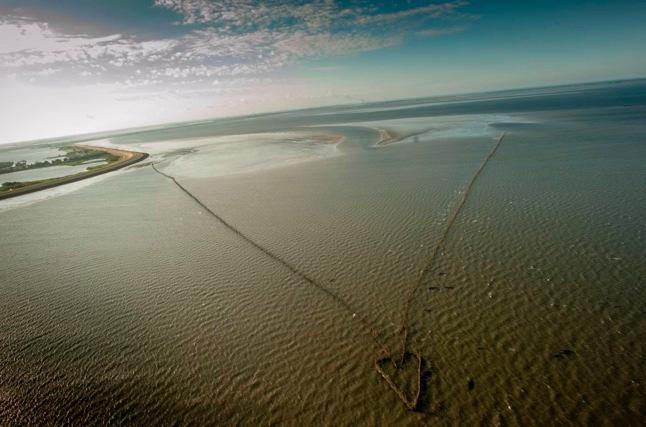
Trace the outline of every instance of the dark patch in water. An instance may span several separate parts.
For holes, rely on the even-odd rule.
[[[553,354],[552,358],[553,357],[560,360],[572,358],[572,357],[576,356],[576,354],[573,350],[569,349],[564,349],[554,354]]]

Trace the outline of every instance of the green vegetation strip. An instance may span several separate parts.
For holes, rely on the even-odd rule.
[[[99,158],[107,160],[109,163],[105,165],[100,165],[91,167],[87,170],[76,174],[60,177],[42,180],[23,182],[4,182],[0,188],[0,200],[34,192],[85,179],[123,168],[141,161],[148,157],[147,153],[136,152],[121,150],[87,146],[72,146],[68,151],[69,160],[61,163],[66,165],[81,164],[91,158]],[[57,165],[57,163],[53,163],[42,167]]]

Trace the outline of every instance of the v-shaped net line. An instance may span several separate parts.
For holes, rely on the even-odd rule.
[[[296,266],[268,248],[257,242],[211,209],[185,187],[174,177],[160,170],[156,167],[155,163],[151,163],[152,168],[159,174],[169,179],[182,191],[203,209],[217,220],[228,229],[234,233],[246,242],[267,256],[283,266],[306,283],[315,287],[338,304],[342,308],[346,311],[367,331],[381,351],[390,354],[390,350],[385,343],[380,338],[379,332],[356,310],[346,301],[332,290],[323,285],[306,273],[299,270]]]
[[[232,232],[261,252],[286,268],[292,273],[308,284],[316,288],[335,302],[355,319],[368,334],[379,349],[382,355],[377,358],[389,358],[397,368],[397,362],[387,344],[380,338],[380,334],[361,313],[354,309],[351,305],[332,290],[328,288],[306,273],[299,270],[296,266],[268,248],[256,241],[211,209],[178,181],[175,177],[159,170],[154,162],[150,164],[154,171],[170,180],[183,192],[204,210]],[[440,250],[446,241],[476,182],[487,164],[494,155],[503,141],[506,133],[503,133],[482,162],[470,180],[448,219],[443,233],[437,242],[413,286],[410,289],[403,310],[400,329],[402,333],[400,360],[400,364],[403,364],[408,344],[408,318],[414,294],[429,273],[433,270],[433,266]],[[378,371],[409,409],[415,409],[419,397],[419,390],[414,402],[407,400],[399,390],[376,364]],[[421,357],[416,352],[419,362],[418,374],[421,378]]]
[[[434,266],[436,259],[449,236],[452,229],[467,200],[473,189],[475,184],[485,167],[497,151],[506,136],[504,131],[482,162],[468,183],[465,189],[461,192],[461,196],[450,215],[447,221],[444,231],[433,248],[430,255],[424,265],[424,267],[420,272],[417,280],[414,285],[410,289],[403,311],[400,329],[402,332],[402,339],[400,359],[403,363],[404,356],[406,351],[407,345],[409,327],[408,318],[414,295],[417,290],[421,285],[429,274],[434,270]]]

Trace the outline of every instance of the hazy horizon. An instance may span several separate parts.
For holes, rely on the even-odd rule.
[[[345,107],[361,105],[368,105],[392,102],[432,100],[436,98],[455,97],[470,95],[477,95],[494,94],[517,91],[523,91],[536,89],[559,88],[567,88],[579,86],[586,86],[599,84],[618,83],[616,84],[635,82],[646,80],[646,76],[625,79],[593,81],[586,81],[549,85],[518,87],[488,91],[483,91],[456,93],[452,93],[437,95],[400,98],[391,98],[358,103],[350,102],[346,103],[328,104],[318,106],[254,112],[224,116],[210,117],[198,120],[171,121],[120,128],[109,128],[83,133],[54,135],[50,137],[26,140],[8,141],[0,141],[0,146],[6,146],[20,144],[56,142],[67,138],[71,139],[78,138],[82,140],[87,138],[95,139],[97,135],[118,135],[122,136],[131,132],[139,132],[159,128],[173,128],[219,120],[252,117],[258,115],[268,115],[292,112],[340,107]]]

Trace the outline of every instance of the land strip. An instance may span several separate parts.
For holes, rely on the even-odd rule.
[[[101,151],[110,154],[119,158],[118,160],[95,168],[71,175],[43,180],[23,182],[19,187],[6,189],[0,192],[0,200],[51,188],[69,183],[78,181],[103,174],[123,168],[141,161],[148,157],[148,153],[137,152],[118,149],[81,145],[77,145],[78,147],[92,150]]]

